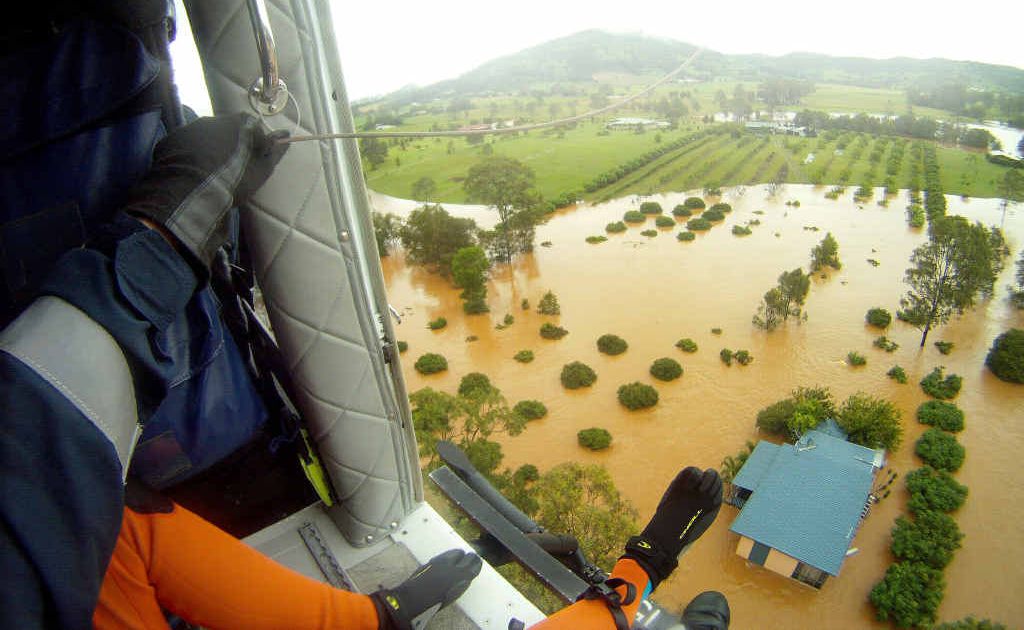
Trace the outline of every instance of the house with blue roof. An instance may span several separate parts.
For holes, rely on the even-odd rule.
[[[861,522],[875,500],[872,490],[876,473],[885,465],[885,453],[848,442],[844,431],[831,419],[807,432],[794,444],[759,443],[735,478],[727,502],[742,508],[729,530],[741,536],[735,552],[749,561],[819,589],[829,576],[837,576]]]

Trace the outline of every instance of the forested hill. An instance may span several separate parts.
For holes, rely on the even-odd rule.
[[[589,30],[541,44],[488,62],[457,78],[421,88],[407,88],[391,96],[395,100],[419,100],[442,95],[463,95],[520,90],[536,84],[563,82],[590,81],[597,73],[662,74],[673,69],[693,52],[694,46],[683,42],[635,34],[620,34]],[[940,59],[921,60],[905,58],[879,60],[798,53],[777,57],[761,55],[728,55],[705,49],[692,67],[688,77],[706,80],[716,78],[757,81],[773,78],[789,78],[854,85],[903,89],[915,87],[926,89],[942,84],[960,83],[967,87],[1024,94],[1024,70],[1006,66]]]

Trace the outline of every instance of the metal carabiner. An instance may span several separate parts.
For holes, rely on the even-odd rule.
[[[287,106],[289,95],[288,88],[284,81],[280,78],[277,51],[267,8],[264,0],[246,0],[251,20],[261,67],[261,75],[251,85],[248,92],[250,103],[254,110],[263,116],[270,116],[280,113]]]

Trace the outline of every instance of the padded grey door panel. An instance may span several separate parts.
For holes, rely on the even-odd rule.
[[[381,538],[422,499],[422,488],[405,386],[397,363],[386,363],[382,345],[394,339],[376,251],[356,143],[350,140],[294,143],[266,186],[257,193],[251,208],[243,213],[243,228],[253,251],[257,280],[262,289],[273,330],[299,389],[297,400],[341,503],[330,513],[348,540],[356,546]],[[280,59],[281,74],[294,98],[284,113],[267,119],[268,126],[305,134],[352,131],[352,125],[326,5],[312,0],[267,2]],[[244,0],[190,0],[186,4],[216,113],[249,111],[248,88],[260,71],[249,15]]]

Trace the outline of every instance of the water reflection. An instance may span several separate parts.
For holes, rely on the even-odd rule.
[[[982,365],[992,338],[1010,326],[1024,327],[1024,317],[1004,299],[1014,270],[1009,263],[993,299],[931,335],[928,347],[918,349],[920,332],[897,321],[886,334],[901,346],[892,355],[871,347],[877,332],[864,325],[864,313],[874,305],[896,310],[909,254],[927,236],[905,226],[905,195],[891,201],[889,207],[823,199],[824,188],[789,185],[772,201],[762,186],[724,192],[736,210],[719,226],[690,243],[679,243],[669,231],[647,239],[636,226],[598,246],[583,241],[636,205],[634,198],[562,211],[538,229],[537,240],[553,244],[494,272],[488,286],[491,314],[464,317],[457,291],[446,280],[405,265],[399,252],[382,263],[392,305],[411,312],[397,332],[411,346],[403,361],[410,390],[427,385],[454,390],[462,374],[485,371],[513,402],[527,397],[542,400],[551,412],[518,437],[504,440],[507,466],[532,463],[543,469],[569,459],[604,463],[643,515],[651,514],[667,481],[682,465],[715,466],[756,435],[753,423],[757,410],[799,385],[828,384],[839,400],[861,389],[889,398],[902,410],[906,429],[904,445],[890,460],[901,475],[919,466],[911,447],[922,431],[913,414],[925,397],[915,383],[934,366],[943,365],[965,378],[958,403],[966,411],[968,427],[960,436],[969,456],[958,478],[972,493],[957,519],[967,538],[946,574],[948,588],[939,618],[949,620],[972,614],[1013,622],[1024,617],[1024,605],[1017,595],[1024,580],[1024,547],[1020,544],[1024,483],[1012,472],[1024,447],[1024,389],[998,381]],[[733,553],[737,538],[727,530],[737,511],[728,506],[702,543],[684,559],[678,575],[658,590],[659,602],[681,606],[700,590],[717,589],[729,595],[737,628],[878,628],[865,597],[891,560],[887,546],[894,518],[905,511],[905,490],[899,481],[892,496],[874,509],[853,543],[862,551],[846,561],[840,576],[817,592],[748,564]],[[830,230],[839,241],[843,270],[815,278],[807,304],[808,320],[765,335],[749,323],[760,297],[784,270],[807,265],[810,250]],[[644,413],[629,413],[615,402],[617,386],[635,380],[652,383],[662,396],[659,406]],[[596,369],[599,381],[588,391],[566,392],[558,382],[563,363],[581,359]],[[998,200],[948,198],[950,211],[994,225],[1001,219]],[[605,427],[615,436],[611,450],[590,454],[576,445],[576,431],[593,426]],[[684,365],[685,375],[673,383],[656,382],[647,371],[653,359],[671,355]],[[417,355],[441,351],[449,360],[449,372],[424,378],[410,368]],[[534,305],[549,288],[558,294],[563,315],[551,319],[519,308],[524,297]],[[629,351],[615,358],[599,354],[594,342],[603,333],[617,333],[630,343]],[[1024,241],[1024,221],[1018,208],[1009,209],[1004,227],[1015,255]],[[749,350],[755,358],[753,365],[726,367],[717,356],[722,347]],[[561,342],[540,339],[537,328],[548,319],[571,331]],[[911,384],[899,385],[884,376],[894,363],[905,367]],[[751,237],[734,237],[729,226],[760,218]],[[842,359],[853,349],[868,357],[868,366],[853,370]],[[689,356],[673,347],[680,337],[692,337],[701,349]],[[667,211],[686,197],[682,193],[654,196]],[[534,350],[537,360],[524,366],[511,358],[520,349]],[[930,343],[941,339],[956,343],[953,354],[943,357]],[[442,314],[450,321],[445,330],[427,331],[426,322]],[[507,312],[516,322],[504,331],[494,329]],[[800,208],[783,205],[786,200],[800,200]]]

